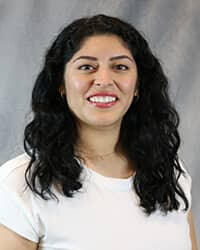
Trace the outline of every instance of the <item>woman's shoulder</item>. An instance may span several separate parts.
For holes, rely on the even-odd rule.
[[[184,160],[179,157],[179,159],[178,160],[181,168],[184,172],[179,176],[178,181],[179,184],[183,190],[189,203],[189,207],[188,212],[191,208],[192,204],[192,178],[186,165],[184,161]],[[180,202],[182,207],[184,206],[183,201],[181,198]]]
[[[37,212],[34,200],[33,194],[27,186],[25,179],[25,172],[29,164],[30,158],[25,152],[7,161],[0,166],[0,219],[0,223],[13,231],[26,238],[35,242],[39,242],[40,229],[40,225],[37,216]]]
[[[16,191],[20,189],[25,186],[25,172],[28,166],[30,159],[30,158],[26,153],[22,153],[11,159],[3,163],[0,167],[0,186],[5,188],[11,191]]]
[[[184,186],[184,187],[188,186],[186,187],[190,190],[188,191],[191,191],[192,182],[192,178],[190,174],[188,169],[187,168],[186,164],[184,162],[182,158],[181,160],[180,156],[178,160],[181,168],[184,172],[184,173],[180,175],[179,180],[180,184]]]

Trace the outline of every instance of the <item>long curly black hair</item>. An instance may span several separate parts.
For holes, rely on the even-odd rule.
[[[180,164],[177,151],[180,145],[180,138],[178,130],[180,119],[178,114],[169,98],[168,87],[168,81],[158,60],[153,54],[145,38],[130,24],[118,18],[101,14],[76,20],[62,30],[46,53],[43,67],[36,80],[32,93],[32,100],[31,104],[33,115],[32,121],[24,129],[24,149],[31,158],[25,174],[26,183],[30,189],[45,200],[57,198],[51,187],[54,183],[60,187],[60,192],[68,197],[72,197],[82,186],[80,175],[83,168],[75,158],[80,157],[75,154],[74,147],[78,138],[78,131],[74,116],[68,106],[66,99],[61,96],[59,90],[64,81],[64,66],[80,48],[84,40],[91,36],[101,34],[113,34],[121,38],[130,50],[137,66],[140,98],[137,102],[133,101],[122,121],[119,138],[119,142],[127,156],[134,162],[136,174],[133,180],[135,190],[140,199],[140,205],[148,216],[158,208],[166,214],[170,211],[179,209],[180,203],[177,198],[177,194],[182,198],[185,204],[185,211],[187,211],[189,204],[184,192],[178,182],[180,175],[185,173]]]

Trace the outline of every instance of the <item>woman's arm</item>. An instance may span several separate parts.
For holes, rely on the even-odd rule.
[[[34,242],[24,238],[20,236],[11,230],[4,226],[0,224],[0,245],[2,250],[37,250],[38,248],[38,244]]]
[[[195,229],[193,221],[192,213],[191,209],[188,214],[188,220],[190,227],[190,234],[192,245],[192,250],[198,250],[196,237],[195,233]]]

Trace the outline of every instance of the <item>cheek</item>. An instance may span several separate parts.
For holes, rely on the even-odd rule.
[[[136,87],[136,79],[127,79],[126,82],[125,80],[121,86],[121,88],[124,94],[131,95],[133,94]]]
[[[89,86],[89,84],[80,77],[76,76],[72,77],[69,78],[65,80],[66,84],[65,82],[66,87],[66,91],[67,89],[69,94],[70,93],[73,95],[80,95],[84,94],[87,90]]]
[[[122,78],[120,82],[122,83],[121,85],[121,89],[123,93],[131,96],[134,92],[136,88],[137,80],[137,71],[138,70],[134,69],[130,71],[129,74],[122,76]]]

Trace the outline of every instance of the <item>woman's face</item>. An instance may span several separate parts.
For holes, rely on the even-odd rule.
[[[137,69],[136,64],[132,56],[130,51],[126,48],[118,37],[114,35],[96,35],[90,37],[85,40],[79,51],[77,51],[66,65],[64,75],[65,89],[67,101],[70,109],[78,120],[80,125],[84,125],[96,127],[120,126],[123,118],[133,100],[136,88],[137,74]],[[117,96],[117,101],[111,97],[105,97],[111,94]],[[89,100],[87,99],[95,94],[101,95]]]

